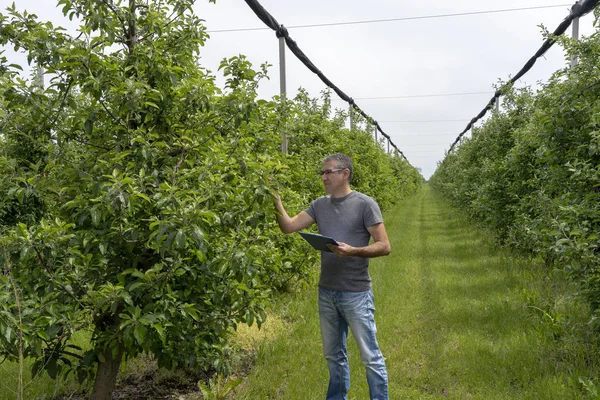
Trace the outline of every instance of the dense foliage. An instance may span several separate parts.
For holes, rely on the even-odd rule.
[[[576,54],[580,62],[573,68],[568,67],[556,72],[537,94],[527,90],[510,90],[504,100],[504,112],[496,114],[481,127],[473,130],[472,138],[463,140],[458,149],[447,155],[430,181],[438,190],[469,211],[471,215],[494,229],[505,243],[526,251],[541,255],[548,263],[566,271],[575,281],[595,312],[594,320],[598,328],[600,312],[600,53],[600,32],[596,32],[578,43],[570,39],[560,39],[568,58]],[[596,28],[600,13],[596,10]]]
[[[322,157],[340,150],[355,159],[356,177],[353,187],[376,198],[384,209],[417,189],[423,178],[403,159],[385,153],[366,131],[345,129],[343,112],[332,117],[327,93],[321,105],[303,93],[285,103],[257,99],[257,83],[266,77],[266,65],[256,71],[243,55],[224,60],[220,68],[227,80],[224,90],[217,87],[213,74],[198,65],[198,57],[207,35],[201,21],[191,11],[192,0],[145,2],[130,0],[126,7],[119,1],[59,0],[65,14],[82,20],[79,36],[73,37],[32,15],[11,10],[0,16],[0,42],[25,52],[30,62],[43,66],[50,81],[44,88],[18,77],[21,67],[0,59],[0,355],[16,360],[20,354],[37,359],[34,369],[45,370],[52,376],[71,371],[84,380],[98,372],[95,391],[110,386],[121,359],[145,352],[154,354],[161,366],[227,369],[222,360],[227,334],[239,323],[263,323],[268,299],[294,277],[305,277],[317,258],[298,237],[283,235],[276,227],[270,182],[279,182],[286,206],[293,214],[308,206],[310,200],[324,193],[317,173]],[[68,340],[79,331],[92,337],[89,349],[74,348]],[[280,153],[281,133],[289,135],[289,154]]]

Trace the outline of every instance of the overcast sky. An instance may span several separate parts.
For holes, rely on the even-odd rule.
[[[288,29],[291,37],[318,68],[336,85],[377,121],[414,166],[421,168],[424,176],[428,179],[450,145],[467,124],[487,103],[493,94],[493,84],[510,79],[538,49],[543,41],[540,24],[553,31],[568,14],[573,1],[549,0],[425,0],[414,1],[394,0],[302,0],[258,0],[284,26],[401,18],[554,5],[566,5],[561,7],[522,11],[351,25]],[[243,54],[257,67],[264,62],[274,65],[270,68],[270,81],[264,81],[259,89],[260,97],[269,98],[279,93],[278,40],[272,30],[238,32],[213,32],[201,54],[201,64],[219,76],[218,65],[223,58]],[[217,30],[266,27],[243,0],[217,0],[216,4],[198,0],[195,7],[196,14],[205,20],[209,32]],[[292,97],[300,86],[316,98],[326,86],[287,50],[287,78],[288,96]],[[548,79],[553,72],[565,65],[563,51],[555,45],[520,82],[519,86],[532,85]],[[77,27],[63,17],[54,0],[17,0],[17,8],[35,13],[41,18],[72,29]],[[488,92],[484,94],[432,97],[417,97],[398,99],[366,99],[362,98],[450,94]],[[593,14],[581,19],[580,33],[587,36],[593,32]],[[7,48],[5,55],[22,64],[24,60]],[[334,96],[333,107],[347,108],[346,104]],[[2,13],[14,0],[0,0]],[[457,120],[461,121],[430,122],[440,120]]]

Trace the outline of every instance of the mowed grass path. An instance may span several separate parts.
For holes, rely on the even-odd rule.
[[[563,348],[557,348],[556,333],[544,328],[543,314],[527,303],[532,298],[539,298],[535,291],[544,289],[541,269],[495,248],[484,232],[469,223],[427,187],[388,212],[385,219],[393,253],[388,257],[371,260],[370,270],[373,281],[379,342],[387,362],[391,399],[582,399],[583,388],[579,378],[595,379],[585,361],[571,363]],[[278,327],[274,336],[260,344],[256,364],[248,379],[235,394],[235,399],[325,399],[328,375],[321,348],[317,308],[316,284],[282,305],[273,313]],[[356,346],[351,336],[349,342],[351,373],[350,399],[369,399],[368,388]]]

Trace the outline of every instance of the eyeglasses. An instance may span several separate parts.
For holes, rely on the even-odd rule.
[[[344,168],[340,169],[332,169],[322,170],[318,172],[320,176],[327,175],[328,175],[335,172],[339,172],[344,170]]]

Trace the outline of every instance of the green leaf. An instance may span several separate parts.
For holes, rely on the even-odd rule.
[[[142,325],[141,323],[136,325],[133,333],[136,340],[139,345],[143,345],[144,343],[147,331],[147,327],[143,324]]]
[[[182,229],[179,229],[177,232],[175,239],[175,241],[177,248],[182,249],[185,247],[186,239],[185,233],[184,233]]]
[[[156,331],[158,333],[159,337],[163,343],[164,345],[166,342],[166,337],[164,329],[161,324],[153,324],[152,326]]]
[[[27,246],[23,246],[20,253],[20,259],[21,261],[25,261],[30,250],[31,249]]]
[[[141,198],[150,203],[153,201],[149,198],[149,197],[142,193],[138,192],[135,193],[136,196]]]
[[[203,247],[204,245],[204,232],[198,226],[194,225],[192,229],[193,236],[196,242],[199,247]]]
[[[147,314],[143,316],[137,321],[145,325],[150,325],[155,322],[157,320],[155,316],[151,314]]]
[[[4,337],[8,343],[11,343],[13,336],[13,331],[10,325],[8,325],[4,333]]]
[[[242,290],[248,293],[250,293],[250,290],[245,284],[241,283],[237,286],[237,288]]]
[[[144,282],[142,282],[138,281],[133,283],[128,287],[128,291],[131,292],[140,287],[143,286],[148,285]]]
[[[47,371],[49,375],[52,379],[56,379],[57,375],[59,371],[59,367],[58,367],[56,358],[51,358],[48,362],[46,368]]]
[[[89,118],[85,120],[84,125],[84,132],[89,135],[91,135],[93,132],[93,123],[92,119]]]
[[[20,237],[27,238],[28,236],[27,227],[25,224],[21,223],[20,222],[17,226],[17,231]]]
[[[185,308],[185,312],[197,322],[199,321],[199,318],[198,313],[194,305],[189,305]]]
[[[25,195],[24,191],[21,187],[14,192],[14,194],[19,202],[19,203],[23,204],[24,201],[24,197]]]
[[[146,280],[147,278],[147,276],[142,272],[138,270],[135,270],[131,275],[134,277]]]
[[[148,106],[158,109],[159,109],[159,106],[156,104],[152,102],[148,101],[147,101],[143,103],[147,106]]]

